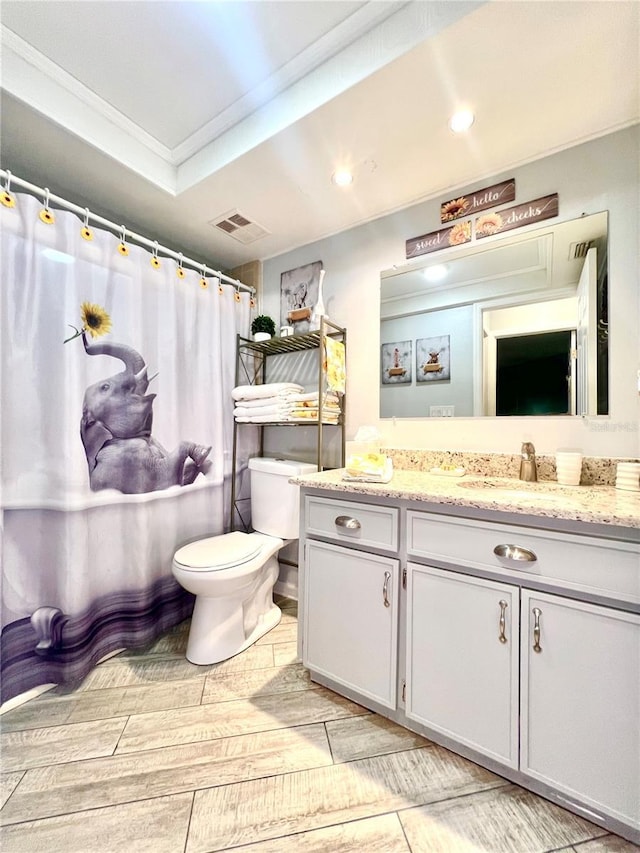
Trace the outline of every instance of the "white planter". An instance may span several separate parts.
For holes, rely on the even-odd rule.
[[[267,340],[271,338],[271,334],[264,332],[256,332],[253,336],[254,342],[258,342]]]

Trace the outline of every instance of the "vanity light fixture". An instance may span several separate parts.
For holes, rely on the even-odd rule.
[[[434,283],[440,281],[446,277],[447,273],[447,266],[441,264],[428,267],[422,272],[427,281]]]
[[[353,181],[353,174],[349,170],[345,169],[337,169],[333,174],[331,179],[334,184],[338,186],[342,187],[350,185]]]
[[[465,109],[455,113],[451,118],[449,122],[449,126],[452,131],[456,133],[464,132],[470,128],[474,121],[475,117],[472,111],[467,109]]]

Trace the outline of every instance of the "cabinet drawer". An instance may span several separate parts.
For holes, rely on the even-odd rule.
[[[395,553],[398,549],[399,510],[395,507],[385,507],[355,502],[307,496],[305,502],[306,534],[326,537],[338,542],[357,544]]]
[[[509,578],[537,579],[546,583],[625,603],[640,603],[640,546],[630,543],[597,539],[571,534],[534,530],[522,527],[463,519],[451,519],[410,510],[407,514],[407,549],[409,557],[421,557],[462,566],[486,569]],[[532,561],[516,560],[497,555],[493,549],[501,545],[514,545],[527,550],[536,558]]]

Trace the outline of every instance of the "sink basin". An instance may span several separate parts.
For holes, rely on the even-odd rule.
[[[498,497],[508,497],[531,500],[564,501],[575,496],[575,487],[566,487],[550,482],[528,482],[503,478],[480,478],[473,480],[467,480],[456,483],[459,487],[471,490],[480,490],[493,493]]]

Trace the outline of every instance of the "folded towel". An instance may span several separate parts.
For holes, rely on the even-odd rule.
[[[273,414],[262,414],[264,415],[241,416],[236,416],[235,421],[243,423],[270,423],[288,421],[290,420],[289,415],[283,415],[281,416]]]
[[[327,383],[329,390],[344,394],[346,391],[346,380],[345,363],[346,355],[344,342],[335,341],[330,337],[325,337],[324,369],[327,377]]]
[[[264,415],[278,416],[290,413],[294,409],[294,404],[279,403],[262,406],[250,406],[239,405],[234,408],[233,412],[234,416],[249,417]]]
[[[250,416],[236,416],[235,421],[241,423],[277,423],[286,422],[309,423],[314,423],[318,422],[318,418],[317,414],[313,417],[306,417],[298,416],[288,413],[281,416],[273,414],[258,415]],[[323,415],[321,423],[333,424],[337,424],[339,419],[337,415]]]
[[[293,415],[289,415],[286,421],[301,423],[319,423],[317,415],[312,418],[304,417]],[[330,424],[334,425],[339,423],[339,416],[326,414],[323,413],[322,420],[322,424]]]
[[[306,400],[298,402],[296,400],[293,404],[300,408],[319,409],[319,400]],[[323,410],[327,410],[342,411],[339,402],[331,400],[322,401],[322,406]]]
[[[304,419],[313,419],[319,417],[319,409],[317,408],[295,408],[289,411],[289,414],[294,417],[298,417]],[[323,408],[322,412],[323,416],[338,418],[341,409],[331,408]]]
[[[290,406],[298,405],[293,395],[285,391],[278,394],[270,396],[247,400],[244,399],[235,401],[236,405],[249,409],[254,410],[267,406]]]
[[[359,455],[355,454],[348,457],[342,479],[347,481],[364,482],[376,482],[385,483],[390,481],[393,473],[393,468],[392,459],[384,454],[373,453]]]
[[[304,387],[295,383],[269,383],[261,385],[244,385],[235,387],[231,393],[233,399],[237,401],[242,400],[247,401],[271,397],[278,395],[288,395],[300,393],[304,392]]]
[[[320,398],[319,391],[311,392],[299,394],[294,394],[291,398],[297,402],[314,402],[318,402]],[[336,392],[330,391],[325,391],[322,395],[323,401],[328,402],[334,401],[339,403],[339,396]]]

